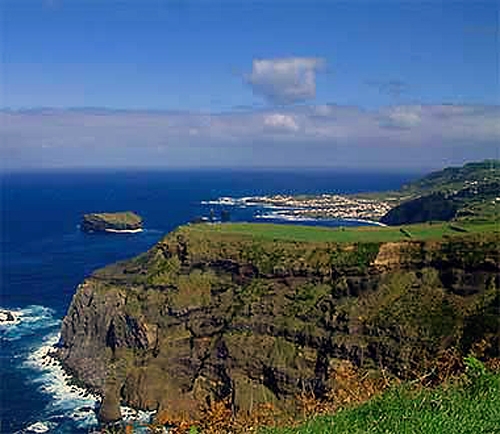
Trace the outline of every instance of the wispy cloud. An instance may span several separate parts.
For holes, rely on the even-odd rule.
[[[470,105],[407,105],[384,107],[377,110],[366,110],[353,106],[326,105],[312,106],[300,105],[287,107],[217,113],[187,112],[89,110],[58,110],[0,111],[0,161],[4,168],[71,166],[119,166],[128,165],[172,167],[187,166],[229,166],[236,165],[259,166],[323,166],[328,165],[366,167],[431,167],[458,163],[466,159],[498,158],[500,135],[500,106]]]
[[[282,105],[305,101],[315,98],[316,92],[316,76],[317,72],[323,70],[325,63],[324,59],[319,58],[299,57],[290,57],[288,58],[262,59],[254,59],[251,73],[244,75],[246,82],[251,85],[254,93],[265,98],[269,102]]]
[[[408,93],[410,89],[409,84],[401,80],[397,79],[393,79],[391,80],[369,80],[365,82],[368,86],[375,88],[382,94],[387,95],[394,98],[398,98],[404,94]]]
[[[416,127],[421,123],[422,107],[417,105],[415,106],[402,106],[392,107],[387,110],[382,110],[380,117],[380,126],[382,127],[402,129],[410,129]]]

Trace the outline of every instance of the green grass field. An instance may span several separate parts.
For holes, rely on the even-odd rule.
[[[236,234],[267,239],[313,242],[384,242],[408,240],[425,240],[440,239],[444,236],[452,236],[483,233],[493,233],[500,234],[500,224],[493,222],[483,223],[429,223],[392,227],[369,226],[357,227],[332,228],[295,225],[256,223],[199,224],[190,226],[190,230],[208,233],[231,234]]]
[[[500,375],[482,371],[472,381],[435,389],[422,389],[412,392],[407,386],[394,389],[356,408],[346,409],[331,416],[322,416],[313,418],[298,428],[287,428],[265,429],[260,431],[267,434],[496,434],[500,433]]]

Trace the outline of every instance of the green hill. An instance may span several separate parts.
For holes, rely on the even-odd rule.
[[[481,220],[498,221],[499,217],[498,208],[500,197],[500,160],[488,160],[481,162],[469,163],[461,167],[452,167],[430,174],[421,179],[403,186],[399,193],[402,202],[392,209],[380,220],[383,224],[395,225],[417,223],[430,221],[471,220]]]
[[[442,170],[431,173],[420,179],[404,186],[401,190],[404,193],[418,194],[419,195],[435,192],[448,193],[453,193],[468,187],[479,184],[486,184],[500,181],[500,160],[486,160],[481,162],[474,162],[468,163],[461,167],[449,167]]]

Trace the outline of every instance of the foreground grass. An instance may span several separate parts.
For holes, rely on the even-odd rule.
[[[202,231],[208,233],[212,232],[224,234],[237,234],[267,239],[295,241],[323,242],[327,241],[336,242],[385,242],[407,240],[418,240],[439,239],[445,236],[453,236],[478,233],[499,233],[500,228],[498,223],[494,222],[484,223],[462,223],[458,224],[442,223],[429,223],[390,227],[370,226],[354,227],[332,228],[282,224],[252,223],[203,224],[191,226],[191,230]]]
[[[468,384],[457,384],[432,390],[422,389],[416,392],[405,388],[394,389],[376,398],[357,408],[344,410],[332,416],[315,417],[298,428],[278,428],[261,431],[267,434],[393,434],[442,434],[500,434],[500,374],[485,373],[480,375],[479,380]]]

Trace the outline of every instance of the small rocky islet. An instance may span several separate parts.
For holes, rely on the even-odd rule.
[[[89,233],[97,232],[118,233],[131,233],[143,231],[143,221],[141,217],[132,211],[126,211],[124,212],[118,212],[92,213],[84,214],[82,220],[80,227],[82,231]]]

